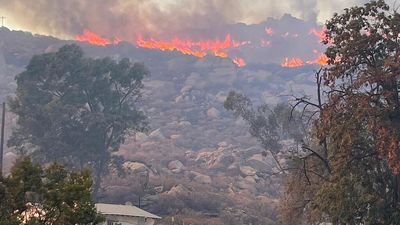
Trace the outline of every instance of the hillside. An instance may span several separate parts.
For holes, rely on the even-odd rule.
[[[125,42],[119,44],[101,47],[80,43],[87,55],[93,57],[103,57],[107,56],[117,59],[127,57],[136,62],[143,62],[151,72],[151,76],[145,79],[145,89],[141,106],[148,116],[151,130],[148,134],[138,134],[134,137],[130,137],[116,154],[123,157],[123,165],[127,173],[126,177],[118,177],[117,173],[112,173],[103,183],[104,192],[103,201],[118,203],[132,202],[140,205],[162,216],[180,215],[184,218],[204,222],[206,217],[210,223],[239,224],[239,220],[258,225],[261,220],[270,225],[276,219],[274,211],[279,193],[279,179],[267,175],[274,171],[274,162],[261,154],[262,150],[257,141],[248,134],[247,127],[243,121],[235,118],[222,107],[228,92],[232,90],[244,93],[250,97],[258,104],[265,103],[273,105],[288,99],[291,94],[302,95],[313,95],[313,71],[317,67],[309,65],[297,68],[283,68],[279,65],[270,63],[251,63],[242,68],[236,67],[230,60],[208,56],[201,59],[172,52],[165,52],[158,50],[142,49]],[[33,55],[57,50],[60,46],[75,42],[0,28],[0,100],[4,101],[6,97],[12,95],[16,87],[14,76],[23,70],[25,66]],[[6,152],[7,168],[15,157],[14,153]],[[14,124],[13,116],[9,114],[7,127],[9,132]]]

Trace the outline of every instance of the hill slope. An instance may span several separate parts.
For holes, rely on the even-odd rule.
[[[117,59],[127,57],[136,62],[143,62],[150,70],[152,75],[146,79],[144,96],[141,105],[149,118],[151,129],[150,135],[140,134],[130,138],[117,154],[124,157],[124,166],[128,175],[122,178],[112,173],[104,182],[104,201],[122,203],[130,201],[138,205],[140,196],[142,205],[153,212],[165,216],[178,214],[187,219],[202,221],[208,219],[209,223],[239,224],[239,221],[248,221],[244,224],[272,224],[275,219],[274,209],[279,193],[279,179],[263,176],[273,170],[274,164],[270,158],[262,156],[262,150],[254,138],[249,135],[245,123],[224,110],[223,103],[229,91],[233,90],[244,93],[249,96],[257,103],[275,104],[286,100],[289,94],[313,94],[313,66],[287,69],[275,64],[250,64],[243,68],[237,68],[230,60],[212,57],[198,58],[182,55],[178,53],[155,50],[141,49],[127,43],[102,47],[92,46],[88,44],[79,43],[89,57],[103,57],[107,56]],[[73,42],[0,28],[0,100],[4,101],[7,96],[12,95],[16,87],[14,76],[21,71],[33,55],[56,50],[61,46]],[[15,157],[14,153],[6,152],[7,168]],[[8,132],[14,126],[12,116],[8,116]]]

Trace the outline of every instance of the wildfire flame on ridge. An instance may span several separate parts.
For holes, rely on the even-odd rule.
[[[214,56],[224,58],[229,58],[227,51],[231,48],[237,48],[243,45],[248,44],[248,42],[237,42],[232,39],[230,34],[227,34],[223,41],[219,40],[196,41],[190,40],[184,40],[177,38],[175,38],[170,41],[166,41],[151,39],[146,39],[139,37],[136,41],[137,46],[144,48],[156,49],[172,51],[177,51],[187,55],[192,55],[198,57],[203,57],[207,55],[211,52]]]
[[[323,66],[328,64],[328,57],[323,53],[319,53],[315,50],[314,49],[314,53],[318,54],[318,57],[315,59],[304,62],[302,59],[298,58],[285,58],[285,61],[280,65],[283,67],[290,68],[299,67],[303,66],[307,64],[312,65],[319,65]]]
[[[183,54],[197,57],[202,58],[210,54],[220,58],[229,58],[227,51],[232,48],[238,48],[243,45],[250,44],[249,41],[238,42],[232,39],[230,34],[227,34],[224,40],[212,40],[202,41],[184,40],[177,38],[175,38],[169,41],[156,40],[152,38],[148,39],[143,39],[145,38],[139,36],[136,40],[136,45],[141,48],[158,49],[164,51],[177,51]],[[83,34],[76,36],[76,40],[83,42],[87,42],[94,45],[105,46],[112,44],[118,44],[121,40],[115,37],[113,41],[109,39],[104,38],[97,34],[89,30],[85,30]],[[235,58],[231,61],[239,67],[242,67],[246,65],[245,59],[240,58]]]
[[[266,29],[265,27],[265,32],[270,36],[272,36],[274,32],[272,28],[271,27],[267,27]]]
[[[183,39],[175,38],[169,41],[157,40],[152,38],[146,39],[140,36],[136,39],[135,43],[137,46],[142,48],[157,49],[164,51],[177,51],[183,54],[202,58],[210,54],[220,58],[231,58],[233,63],[239,67],[243,67],[247,65],[243,58],[229,56],[228,51],[233,48],[238,48],[244,45],[252,44],[250,41],[246,41],[238,42],[232,39],[231,35],[227,34],[224,40],[207,40],[195,41],[188,39]],[[105,46],[113,44],[117,44],[121,42],[120,38],[107,39],[89,30],[84,30],[83,34],[76,36],[76,41],[87,42],[93,45]],[[303,66],[307,64],[327,65],[328,59],[326,55],[315,50],[313,52],[319,56],[316,59],[305,61],[299,58],[285,58],[284,62],[280,66],[290,68]],[[325,28],[321,30],[311,29],[309,35],[313,34],[322,41],[326,39]],[[261,40],[259,44],[263,47],[271,46],[271,42],[266,40]],[[266,28],[265,31],[268,35],[272,35],[274,31],[270,28]],[[280,35],[284,38],[289,36],[289,32],[284,33],[286,34]]]
[[[328,59],[329,60],[327,56],[323,53],[320,53],[318,57],[316,59],[309,61],[307,61],[307,64],[325,65],[329,64],[328,63]]]
[[[304,61],[302,59],[298,58],[285,58],[285,61],[280,65],[283,67],[291,68],[295,67],[299,67],[305,65]]]
[[[97,34],[93,32],[88,30],[84,30],[84,32],[82,35],[78,35],[76,36],[76,40],[83,42],[87,42],[93,45],[105,46],[108,45],[113,44],[117,44],[122,41],[118,38],[114,38],[114,40],[111,40],[104,38]]]

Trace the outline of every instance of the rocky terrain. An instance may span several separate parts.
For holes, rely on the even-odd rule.
[[[143,99],[140,103],[147,115],[150,123],[150,131],[146,134],[140,133],[130,137],[116,154],[123,157],[124,175],[119,175],[115,170],[103,182],[104,193],[103,200],[116,203],[132,202],[167,218],[174,216],[187,222],[203,224],[272,224],[276,218],[274,212],[279,194],[279,179],[270,175],[276,172],[274,161],[269,157],[261,154],[263,150],[254,138],[249,135],[244,121],[235,117],[224,109],[223,104],[229,91],[233,90],[247,94],[257,104],[267,103],[272,105],[286,100],[292,95],[313,95],[313,69],[317,68],[310,65],[297,68],[283,68],[279,65],[268,62],[248,65],[242,68],[236,67],[230,60],[212,57],[198,58],[182,55],[178,53],[155,50],[141,49],[127,43],[102,47],[79,43],[87,54],[92,57],[103,57],[107,56],[117,59],[127,57],[136,62],[143,62],[151,72],[151,76],[146,78]],[[6,97],[12,95],[16,87],[14,76],[22,71],[32,55],[56,50],[62,45],[73,42],[0,28],[0,100],[4,101]],[[7,170],[17,156],[8,149],[5,155]],[[13,116],[7,115],[7,133],[15,126]]]

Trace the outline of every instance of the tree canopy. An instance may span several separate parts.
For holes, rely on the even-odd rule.
[[[330,64],[316,73],[317,98],[315,103],[307,97],[295,98],[294,108],[302,106],[300,115],[311,115],[311,125],[307,135],[303,140],[302,151],[285,152],[275,147],[279,140],[275,134],[279,129],[270,118],[271,113],[265,114],[252,110],[251,102],[241,95],[230,95],[225,105],[243,117],[250,125],[253,136],[257,137],[266,149],[277,149],[282,155],[286,155],[286,162],[282,167],[282,171],[289,171],[283,176],[285,181],[280,210],[280,217],[282,224],[317,224],[324,223],[358,225],[365,224],[400,225],[400,70],[400,14],[392,9],[382,0],[368,2],[364,5],[345,9],[343,13],[334,15],[326,24],[326,38],[324,42],[327,46],[326,54]]]
[[[95,206],[91,199],[91,190],[92,182],[90,172],[86,170],[78,172],[70,172],[63,166],[59,164],[51,164],[48,168],[43,168],[37,164],[33,163],[29,158],[25,157],[19,159],[13,167],[9,176],[4,178],[0,178],[0,225],[16,225],[20,224],[37,225],[50,225],[54,224],[77,225],[91,225],[98,224],[103,221],[103,218],[97,214]]]
[[[133,64],[127,59],[123,59],[118,62],[109,58],[101,58],[97,59],[85,58],[79,46],[75,45],[66,45],[56,52],[33,56],[25,71],[16,76],[17,86],[16,96],[9,101],[9,105],[12,112],[18,115],[18,127],[13,133],[8,144],[20,151],[31,154],[35,158],[46,162],[60,160],[77,169],[88,167],[94,169],[95,181],[94,193],[98,192],[100,185],[100,178],[107,170],[111,157],[111,152],[116,151],[127,135],[137,131],[145,131],[147,124],[145,116],[136,103],[140,98],[143,85],[142,81],[149,73],[144,65],[137,63]]]
[[[378,0],[344,10],[343,14],[336,14],[326,24],[326,39],[324,43],[328,45],[326,53],[329,59],[329,64],[323,72],[321,83],[323,90],[319,93],[325,99],[319,110],[319,117],[315,122],[315,137],[319,146],[315,146],[315,151],[326,152],[326,159],[329,163],[329,170],[322,178],[312,175],[305,177],[304,173],[296,174],[287,180],[285,208],[292,213],[303,214],[305,220],[313,222],[332,222],[336,224],[400,224],[400,176],[400,151],[399,147],[400,133],[399,68],[400,46],[399,42],[400,32],[400,14],[392,9],[382,0]],[[316,167],[322,163],[314,159],[310,167]],[[303,182],[298,182],[298,177],[303,177]]]

